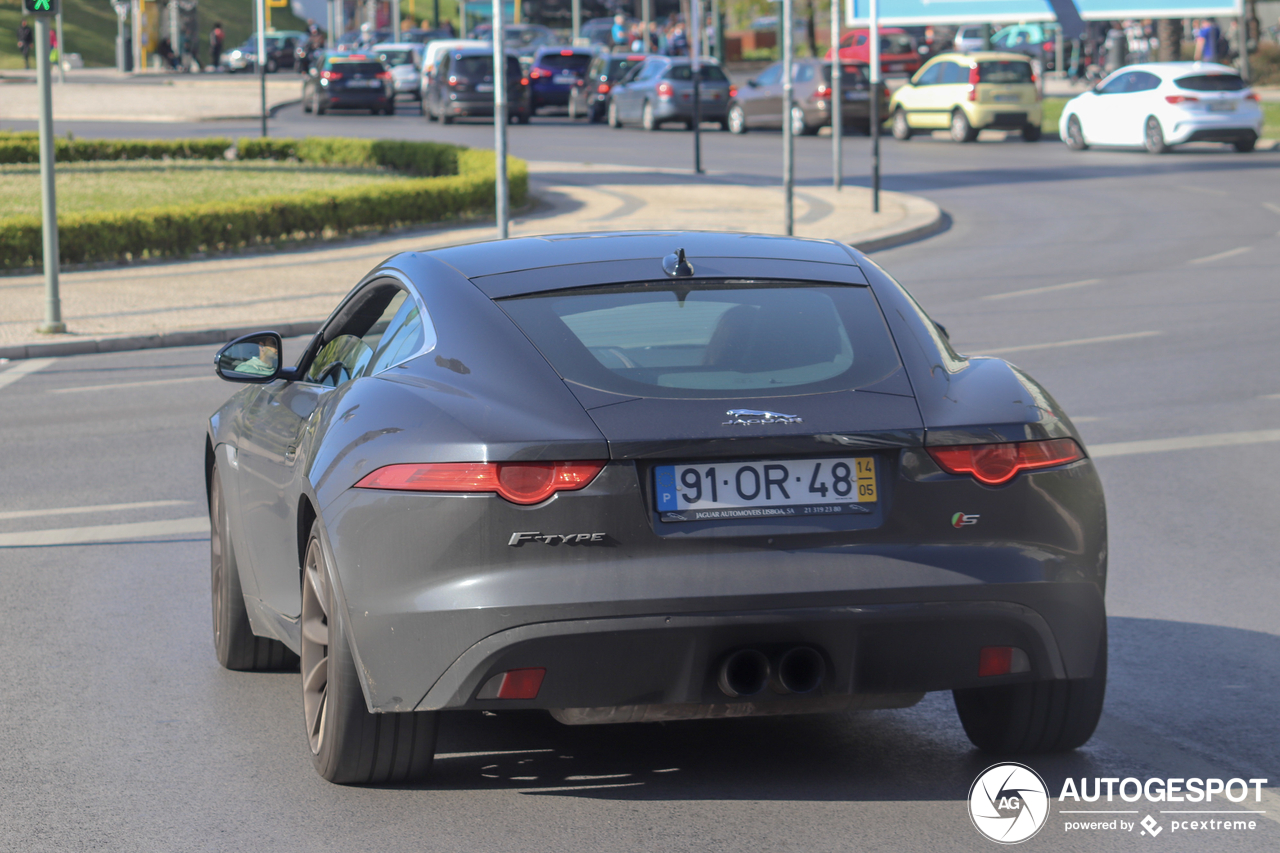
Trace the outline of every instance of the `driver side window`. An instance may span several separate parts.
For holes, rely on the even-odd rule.
[[[1117,75],[1108,81],[1098,89],[1098,94],[1114,94],[1127,92],[1131,75],[1131,71]]]
[[[370,365],[378,361],[377,356],[385,352],[391,341],[401,329],[410,312],[401,310],[407,303],[413,310],[413,319],[417,322],[416,304],[404,290],[389,282],[379,282],[369,286],[348,303],[323,331],[323,342],[307,370],[306,381],[336,388],[357,377],[367,375]],[[391,328],[397,319],[401,320],[400,326]],[[423,342],[420,333],[416,343]]]
[[[919,86],[935,85],[939,83],[940,76],[944,63],[937,63],[924,70],[914,82],[914,85]]]
[[[782,68],[781,62],[769,67],[759,75],[756,81],[759,86],[770,86],[776,84],[781,80]]]

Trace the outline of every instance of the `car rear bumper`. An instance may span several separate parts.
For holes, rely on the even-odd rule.
[[[431,687],[414,710],[519,708],[612,709],[651,706],[754,706],[747,713],[799,713],[822,709],[823,700],[839,710],[849,706],[834,699],[880,697],[889,704],[911,704],[892,697],[917,697],[927,691],[1090,676],[1106,619],[1101,597],[1093,585],[1073,584],[1050,590],[1014,587],[982,590],[989,598],[958,599],[953,592],[938,590],[939,600],[782,609],[669,614],[531,623],[488,636],[465,651]],[[718,683],[722,665],[731,653],[745,649],[762,652],[775,674],[783,654],[798,647],[816,650],[823,660],[823,674],[816,689],[798,695],[775,682],[752,695],[730,697]],[[479,698],[490,681],[508,670],[542,667],[547,671],[536,699]],[[1001,676],[979,676],[981,649],[990,646],[1011,646],[1026,653],[1027,671]]]
[[[687,101],[672,98],[653,101],[655,118],[660,121],[691,120],[693,116],[693,107],[692,98]],[[717,121],[726,119],[728,108],[728,99],[726,94],[721,100],[712,101],[703,99],[700,110],[700,118],[704,121]]]
[[[326,90],[322,93],[322,97],[327,107],[336,109],[351,108],[367,108],[375,106],[384,106],[392,102],[394,96],[389,96],[384,90],[354,91],[341,91],[335,92]]]
[[[1028,124],[1037,126],[1041,124],[1043,112],[1042,106],[1039,102],[1032,104],[1013,104],[997,106],[985,105],[978,105],[971,108],[969,115],[971,125],[976,128],[1009,129],[1019,129]]]
[[[1178,116],[1162,120],[1166,141],[1171,144],[1198,141],[1212,141],[1231,142],[1260,137],[1263,124],[1263,117],[1260,111],[1239,112],[1229,114]]]

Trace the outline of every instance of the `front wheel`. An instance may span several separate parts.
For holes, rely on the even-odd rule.
[[[1144,146],[1148,152],[1155,154],[1164,154],[1170,150],[1170,146],[1166,143],[1162,128],[1158,119],[1154,116],[1150,116],[1146,119],[1144,134]]]
[[[1104,633],[1097,656],[1093,676],[1082,679],[1049,681],[954,690],[953,695],[958,714],[967,735],[973,744],[983,751],[1002,754],[1025,754],[1059,752],[1075,749],[1090,740],[1101,715],[1105,693],[1107,666],[1106,637]]]
[[[962,109],[956,109],[952,114],[950,126],[950,135],[953,141],[961,143],[968,143],[977,139],[978,131],[972,127],[966,115]]]
[[[1075,151],[1081,151],[1087,149],[1088,145],[1082,131],[1082,126],[1078,116],[1073,115],[1068,119],[1066,144],[1069,149]]]
[[[909,125],[905,111],[899,107],[894,112],[892,123],[892,134],[895,139],[902,141],[909,140],[913,134],[913,130]],[[869,134],[870,129],[870,123],[868,121],[867,128]]]
[[[622,123],[620,119],[616,102],[610,99],[607,109],[607,122],[609,126],[616,129],[622,127]]]
[[[293,652],[276,640],[253,635],[244,601],[237,563],[229,529],[229,513],[226,504],[219,470],[215,464],[210,474],[210,553],[213,636],[216,656],[220,664],[229,670],[248,671],[278,670],[296,665],[297,659]]]
[[[301,644],[303,703],[308,739],[316,771],[326,780],[341,784],[371,784],[414,781],[429,774],[435,753],[438,712],[418,712],[373,714],[368,711],[346,635],[345,620],[331,589],[331,579],[320,541],[320,529],[317,521],[311,529],[304,565],[302,585]]]

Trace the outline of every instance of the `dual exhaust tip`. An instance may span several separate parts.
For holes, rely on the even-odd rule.
[[[809,694],[819,689],[825,676],[825,662],[822,654],[812,647],[796,646],[784,651],[772,660],[761,651],[754,649],[740,649],[727,656],[719,668],[717,683],[723,693],[732,698],[755,696],[769,687],[779,694]]]

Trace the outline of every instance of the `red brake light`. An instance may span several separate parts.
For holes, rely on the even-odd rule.
[[[729,91],[729,97],[732,98],[736,97],[738,91],[736,86],[731,85]]]
[[[1248,92],[1244,97],[1245,100],[1249,100],[1257,102],[1260,100],[1258,95],[1254,92]]]
[[[362,54],[351,54],[346,58],[354,60],[364,60],[368,58],[368,57]]]
[[[447,83],[451,88],[457,85],[457,76],[450,76],[447,81]]]
[[[536,68],[532,68],[529,74],[529,78],[534,80],[538,79],[543,75],[540,69]]]
[[[1165,98],[1166,102],[1170,104],[1178,104],[1188,102],[1197,102],[1199,101],[1198,97],[1178,95],[1167,95]]]
[[[605,83],[598,84],[597,90],[599,94],[607,94],[611,88],[609,84]]]
[[[626,57],[628,61],[637,62],[642,61],[646,58],[645,55],[630,55]]]
[[[584,488],[598,475],[605,465],[604,461],[582,462],[435,463],[399,464],[379,468],[359,481],[354,488],[389,490],[474,493],[495,492],[510,502],[524,505],[540,503],[559,491],[572,491]]]
[[[815,98],[824,98],[829,97],[832,91],[830,87],[824,84],[819,84],[815,91]]]
[[[322,79],[331,80],[341,79],[343,75],[338,72],[326,70],[321,72]]]
[[[1084,458],[1083,453],[1072,438],[1010,443],[927,447],[927,452],[942,469],[952,474],[969,474],[983,484],[997,485],[1010,481],[1021,471],[1052,467],[1069,463]]]
[[[674,93],[674,87],[668,82],[664,81],[659,83],[656,90],[659,97],[664,99],[672,97]]]
[[[981,81],[980,71],[977,65],[970,68],[968,81],[969,83],[968,100],[971,102],[977,102],[977,92],[976,87]]]
[[[529,78],[525,77],[526,78],[521,78],[520,84],[523,86],[527,86],[529,83]]]
[[[378,79],[387,80],[392,79],[392,73],[389,71],[385,71],[379,73],[376,75]]]
[[[574,51],[566,49],[560,51],[560,56],[574,56]]]

